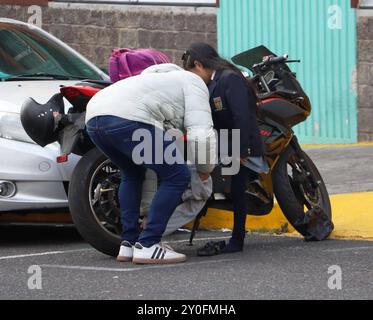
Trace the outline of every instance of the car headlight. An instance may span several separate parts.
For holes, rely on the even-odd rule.
[[[18,141],[35,144],[31,138],[27,134],[23,128],[20,118],[20,114],[16,113],[4,112],[0,112],[0,138]]]

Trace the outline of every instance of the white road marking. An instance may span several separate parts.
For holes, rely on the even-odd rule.
[[[144,270],[149,269],[161,269],[177,267],[193,266],[197,265],[206,264],[218,263],[229,262],[236,262],[242,259],[224,259],[222,260],[209,260],[198,262],[183,263],[175,264],[155,265],[139,267],[125,268],[113,268],[101,267],[79,266],[59,265],[41,264],[40,267],[45,268],[49,268],[64,269],[73,270],[94,271],[98,271],[121,272],[128,272]]]
[[[14,259],[21,258],[31,257],[49,255],[54,255],[59,254],[72,253],[77,252],[95,250],[92,248],[88,248],[84,249],[67,250],[63,251],[52,251],[39,253],[27,254],[18,255],[6,256],[0,257],[0,260]]]
[[[29,254],[24,254],[8,256],[5,256],[1,257],[0,255],[0,260],[4,260],[21,258],[25,258],[38,256],[53,255],[64,254],[69,253],[73,253],[75,252],[95,250],[96,249],[91,248],[88,248],[84,249],[67,250],[61,251],[53,251],[37,253]],[[227,239],[231,237],[212,237],[210,238],[195,238],[194,241],[219,240],[222,239]],[[188,238],[187,240],[179,240],[163,242],[166,243],[178,243],[189,242]]]
[[[335,252],[352,251],[369,250],[373,250],[373,246],[370,246],[366,247],[354,247],[348,248],[332,249],[328,249],[322,251],[326,252]]]

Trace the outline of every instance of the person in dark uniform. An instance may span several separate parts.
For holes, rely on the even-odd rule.
[[[258,177],[258,173],[267,171],[267,166],[263,158],[264,148],[257,121],[256,112],[257,99],[254,91],[247,79],[237,67],[220,57],[214,48],[205,43],[194,43],[186,51],[182,57],[184,69],[196,73],[203,78],[208,85],[210,96],[210,104],[215,130],[229,129],[240,129],[240,171],[231,177],[231,193],[234,210],[234,225],[231,239],[227,245],[224,241],[208,243],[205,247],[198,249],[197,254],[206,256],[221,253],[229,253],[242,251],[244,242],[246,218],[248,211],[245,195],[245,183],[246,179],[254,180]]]

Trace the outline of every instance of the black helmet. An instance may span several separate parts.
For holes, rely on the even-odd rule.
[[[53,96],[46,104],[39,104],[34,99],[30,98],[27,99],[22,106],[21,113],[21,122],[24,129],[29,136],[34,142],[43,147],[58,140],[58,132],[56,131],[58,123],[59,116],[64,113],[64,107],[63,96],[59,93]]]

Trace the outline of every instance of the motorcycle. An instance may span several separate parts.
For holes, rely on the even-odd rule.
[[[263,45],[232,57],[233,62],[251,70],[254,76],[249,79],[254,86],[258,97],[257,116],[262,138],[266,149],[265,158],[270,172],[261,174],[257,180],[247,182],[246,200],[248,204],[250,215],[267,215],[273,210],[275,196],[288,222],[307,240],[325,240],[333,230],[331,206],[329,196],[324,182],[316,166],[302,149],[292,128],[307,119],[311,112],[311,102],[287,64],[301,61],[297,60],[289,60],[287,55],[277,56]],[[96,249],[111,256],[116,256],[120,243],[121,226],[119,204],[117,194],[121,178],[119,169],[96,148],[85,131],[85,114],[87,103],[98,92],[112,83],[104,81],[83,80],[75,85],[62,87],[46,104],[42,105],[30,98],[24,104],[21,111],[21,121],[26,132],[37,144],[44,146],[57,140],[61,146],[61,156],[57,158],[57,162],[66,162],[70,153],[82,156],[75,168],[68,189],[68,199],[72,219],[81,236]],[[212,172],[213,186],[213,195],[196,217],[190,239],[191,244],[201,218],[207,213],[208,208],[232,210],[232,201],[230,197],[230,177],[221,175],[221,164]],[[66,115],[63,98],[67,99],[72,106]]]

